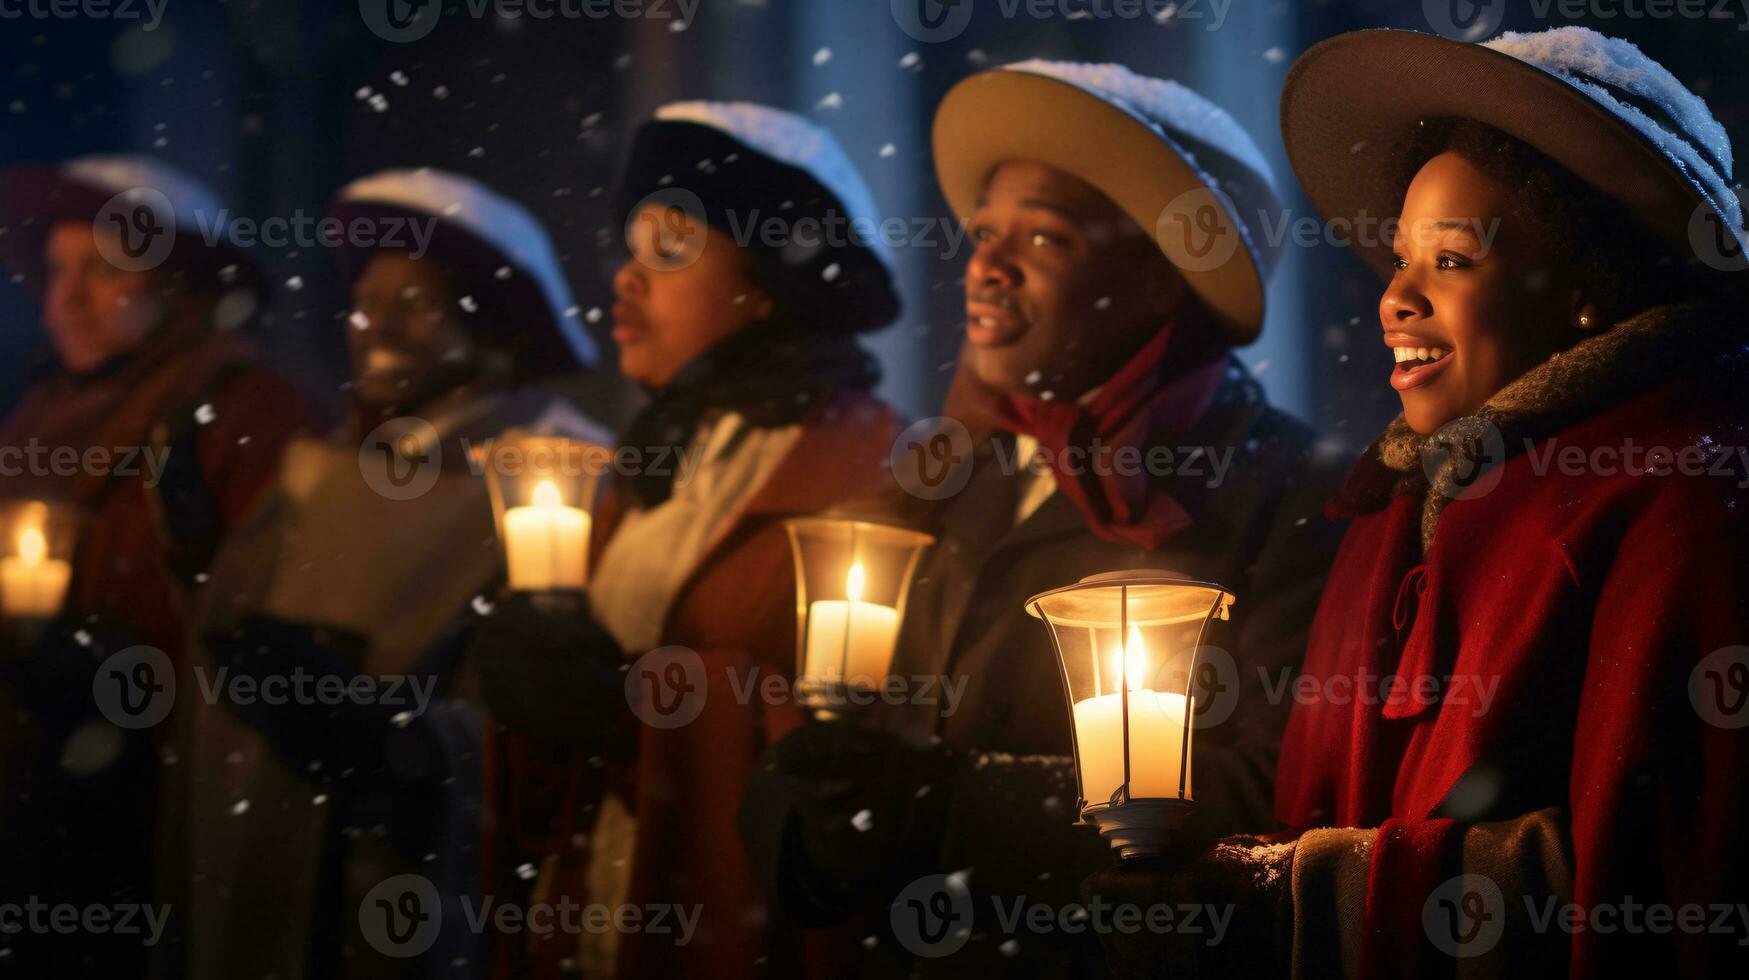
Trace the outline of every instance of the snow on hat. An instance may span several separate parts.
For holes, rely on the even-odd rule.
[[[1033,160],[1069,173],[1099,189],[1155,240],[1235,344],[1250,343],[1259,334],[1264,317],[1265,287],[1277,250],[1261,233],[1260,218],[1279,209],[1271,169],[1250,135],[1224,110],[1180,83],[1136,74],[1125,66],[1029,60],[972,75],[951,89],[936,112],[932,141],[939,183],[953,210],[964,218],[974,211],[990,175],[1005,160]]]
[[[766,270],[775,275],[805,326],[860,331],[883,327],[899,315],[893,258],[879,234],[880,217],[865,181],[830,131],[792,113],[759,104],[737,102],[684,101],[663,105],[636,133],[618,192],[621,217],[629,221],[634,211],[648,199],[667,204],[690,199],[703,213],[694,217],[737,238],[738,245],[766,259]],[[756,230],[777,217],[787,233],[770,241]]]
[[[1307,193],[1326,218],[1390,218],[1401,206],[1391,149],[1420,121],[1446,117],[1480,121],[1537,148],[1669,241],[1692,248],[1708,263],[1724,269],[1746,241],[1742,205],[1732,186],[1733,153],[1725,131],[1702,100],[1630,42],[1574,25],[1535,33],[1507,33],[1480,45],[1410,31],[1368,30],[1336,36],[1309,49],[1290,70],[1282,96],[1282,132],[1290,160]],[[1388,276],[1392,258],[1389,243],[1375,240],[1355,246],[1380,276]],[[1715,236],[1721,231],[1733,241],[1723,248]]]
[[[429,247],[432,257],[467,288],[481,290],[497,298],[503,329],[527,330],[526,361],[543,373],[560,373],[572,365],[588,368],[596,363],[598,354],[594,340],[578,320],[573,297],[548,233],[528,210],[471,177],[424,167],[386,170],[357,179],[339,190],[330,206],[330,215],[348,223],[357,217],[379,221],[393,217],[436,220]],[[370,251],[349,239],[338,253],[343,275],[356,277]],[[410,234],[385,237],[375,248],[397,247],[410,253],[416,245]]]
[[[23,166],[0,173],[0,257],[31,293],[40,295],[43,285],[43,245],[52,226],[65,221],[86,222],[122,230],[127,250],[105,253],[105,258],[130,271],[164,268],[219,287],[235,286],[253,291],[259,300],[266,289],[252,257],[233,240],[229,214],[209,186],[159,159],[138,155],[91,155],[68,160],[56,166]]]

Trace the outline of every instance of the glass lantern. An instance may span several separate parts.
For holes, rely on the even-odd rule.
[[[887,684],[911,579],[924,549],[935,540],[930,535],[875,521],[842,517],[812,517],[786,521],[795,561],[798,647],[795,688],[799,701],[821,718],[835,717],[839,708],[856,700],[855,692],[874,692]]]
[[[1235,597],[1223,587],[1164,571],[1138,570],[1093,575],[1075,584],[1036,595],[1026,602],[1027,612],[1044,620],[1051,631],[1069,703],[1081,823],[1097,827],[1124,859],[1158,856],[1194,806],[1192,793],[1193,681],[1197,654],[1213,621],[1227,619]]]
[[[0,502],[0,619],[27,623],[49,621],[60,615],[70,583],[79,522],[79,512],[70,505],[31,500]]]
[[[583,590],[587,583],[592,514],[599,477],[613,458],[611,449],[588,442],[556,436],[537,436],[512,432],[475,451],[475,463],[484,469],[500,541],[504,546],[509,587],[515,591],[548,592]]]

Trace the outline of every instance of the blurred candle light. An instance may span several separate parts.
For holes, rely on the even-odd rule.
[[[585,585],[591,516],[581,508],[566,506],[553,480],[541,480],[535,485],[530,504],[508,508],[503,516],[510,588],[521,591],[546,591],[558,589],[581,589]]]
[[[16,555],[0,558],[0,607],[8,619],[51,619],[58,615],[64,602],[71,575],[71,565],[67,561],[48,557],[47,541],[41,528],[30,526],[22,529],[18,534]]]

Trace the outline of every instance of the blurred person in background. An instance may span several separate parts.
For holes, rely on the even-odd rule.
[[[195,700],[179,721],[180,784],[170,799],[163,861],[187,925],[187,946],[167,957],[163,968],[196,978],[255,976],[430,976],[483,962],[483,936],[468,931],[462,903],[480,896],[481,761],[487,730],[465,641],[505,569],[486,484],[468,451],[508,433],[542,433],[600,443],[606,435],[540,383],[542,378],[592,367],[597,349],[578,319],[559,259],[541,223],[523,207],[467,176],[423,168],[377,172],[339,190],[329,212],[349,230],[338,264],[352,291],[353,309],[344,321],[352,368],[344,423],[332,435],[295,440],[285,451],[281,477],[218,556],[195,636],[196,664],[217,696]],[[415,920],[444,923],[422,947],[407,947],[399,923],[382,917],[408,907],[420,901]],[[320,696],[321,685],[365,693],[339,701]],[[375,901],[376,889],[416,880],[422,883]],[[231,696],[240,680],[263,696]]]
[[[93,686],[105,658],[137,646],[151,649],[122,670],[119,682],[136,686],[116,703],[142,708],[183,662],[188,624],[209,560],[273,478],[281,449],[294,434],[325,425],[312,400],[253,355],[245,333],[265,295],[254,262],[227,239],[223,211],[212,190],[160,161],[142,156],[90,156],[52,167],[19,168],[0,175],[0,255],[16,281],[40,301],[48,344],[31,366],[27,391],[0,429],[0,508],[51,504],[77,515],[67,594],[59,617],[35,626],[0,620],[0,874],[0,899],[111,905],[148,901],[153,810],[159,765],[155,733],[100,707]],[[0,936],[7,967],[34,976],[137,976],[146,957],[139,935],[58,936],[30,931]]]

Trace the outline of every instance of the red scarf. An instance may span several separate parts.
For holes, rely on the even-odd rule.
[[[995,406],[998,422],[1006,430],[1035,437],[1047,455],[1058,488],[1076,504],[1090,529],[1102,539],[1155,550],[1192,522],[1189,514],[1173,497],[1158,489],[1142,464],[1149,448],[1187,431],[1208,406],[1228,366],[1223,345],[1210,350],[1205,338],[1213,334],[1189,308],[1169,321],[1085,403],[1003,395]],[[1126,474],[1117,472],[1113,458],[1119,447],[1135,447]],[[1072,459],[1063,451],[1072,447],[1079,450]]]

